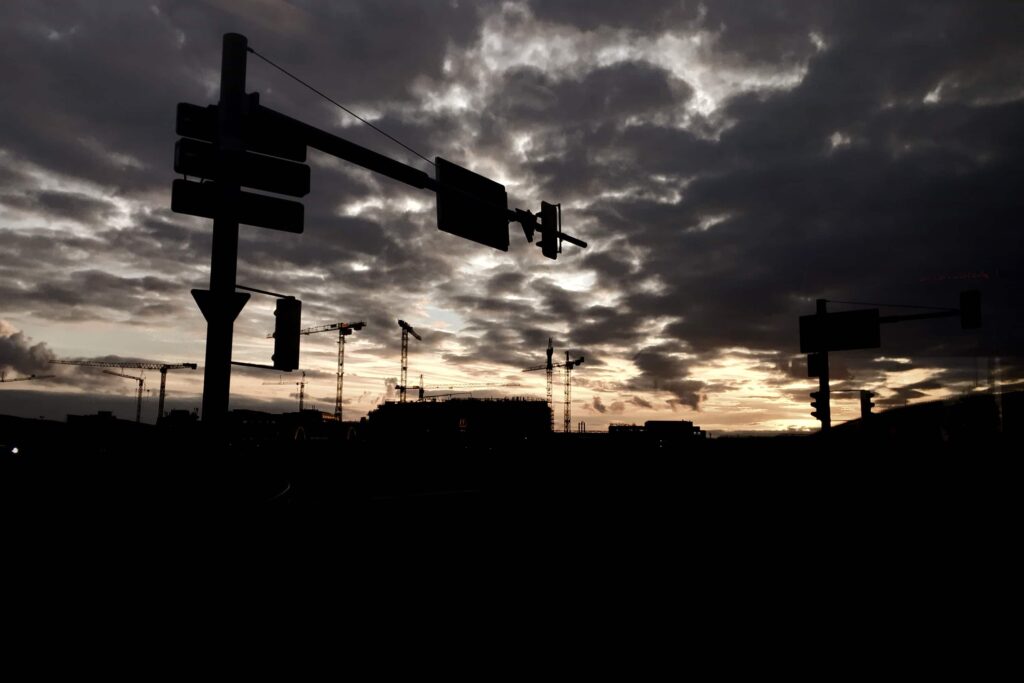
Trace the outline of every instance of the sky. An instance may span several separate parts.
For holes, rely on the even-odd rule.
[[[961,289],[982,290],[984,327],[965,332],[954,319],[884,325],[881,348],[831,354],[834,390],[873,389],[879,409],[983,390],[992,374],[1005,389],[1024,379],[1020,227],[1024,190],[1024,3],[1012,0],[908,0],[898,3],[609,0],[490,2],[399,0],[312,2],[265,0],[0,3],[0,60],[6,66],[0,132],[0,367],[7,377],[54,373],[53,379],[0,384],[0,413],[61,419],[67,414],[108,410],[133,420],[135,382],[93,370],[50,364],[52,358],[200,363],[200,369],[169,372],[167,409],[200,407],[206,324],[188,292],[208,287],[212,221],[170,212],[176,103],[213,104],[218,99],[221,39],[226,31],[246,34],[251,47],[430,159],[442,157],[506,185],[510,206],[539,212],[541,201],[561,204],[564,230],[588,242],[549,261],[512,223],[507,254],[437,230],[434,196],[312,150],[303,235],[241,226],[238,284],[293,295],[303,301],[303,325],[366,321],[346,344],[344,417],[354,420],[393,396],[400,367],[400,317],[424,337],[410,342],[409,383],[493,395],[544,397],[544,373],[521,370],[543,364],[549,336],[557,359],[586,357],[573,376],[572,422],[598,432],[610,424],[685,419],[713,432],[813,430],[805,356],[799,353],[798,318],[815,311],[815,300],[956,307]],[[252,56],[246,85],[264,105],[433,174],[431,165]],[[299,375],[235,367],[231,407],[280,411],[297,409]],[[333,411],[338,337],[326,332],[302,337],[305,405]],[[255,294],[235,322],[234,360],[269,364],[274,300]],[[833,396],[835,422],[859,416],[855,394]],[[154,422],[159,373],[149,372],[143,420]],[[867,306],[829,303],[835,312]]]

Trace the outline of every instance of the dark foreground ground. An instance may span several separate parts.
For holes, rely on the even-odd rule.
[[[469,514],[548,508],[570,511],[595,505],[625,513],[651,506],[688,506],[696,516],[757,515],[759,510],[822,509],[877,515],[878,508],[891,505],[954,505],[961,501],[983,501],[1008,456],[1019,452],[1020,441],[1013,435],[997,434],[957,441],[932,438],[836,433],[830,437],[724,438],[667,444],[614,440],[605,435],[560,435],[511,443],[462,442],[432,443],[409,439],[384,444],[328,441],[258,442],[239,440],[224,444],[197,431],[182,433],[135,425],[111,433],[76,431],[61,423],[5,418],[0,494],[5,503],[27,508],[78,510],[114,505],[127,509],[167,509],[194,507],[343,510],[348,508],[414,511],[455,510]]]
[[[412,520],[438,512],[469,526],[528,519],[592,520],[599,516],[613,523],[636,518],[648,524],[682,515],[691,522],[772,519],[821,525],[859,519],[916,519],[959,511],[973,519],[1007,503],[1009,457],[1023,452],[1021,408],[1024,394],[1017,392],[994,399],[990,396],[914,406],[834,428],[829,434],[751,438],[656,438],[650,434],[494,434],[488,429],[481,433],[417,434],[398,428],[364,432],[335,424],[315,430],[268,428],[269,421],[241,421],[216,435],[194,420],[157,427],[98,416],[58,422],[0,416],[0,502],[25,510],[73,513],[105,508],[158,513],[195,509],[294,511],[388,515]]]

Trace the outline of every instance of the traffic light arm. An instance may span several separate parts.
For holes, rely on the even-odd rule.
[[[260,114],[304,142],[308,146],[416,188],[436,191],[437,187],[436,181],[424,172],[293,118],[260,105]]]
[[[956,317],[960,315],[959,309],[952,309],[948,311],[898,315],[883,316],[879,316],[879,322],[884,324],[887,323],[894,323],[908,321],[939,318]]]
[[[260,114],[265,120],[272,121],[281,129],[289,131],[291,135],[308,146],[416,188],[438,192],[439,183],[427,173],[293,118],[257,104]],[[520,222],[530,242],[537,227],[537,216],[521,209],[507,209],[508,222]],[[555,234],[556,239],[584,248],[588,246],[586,242],[565,233],[558,229]]]

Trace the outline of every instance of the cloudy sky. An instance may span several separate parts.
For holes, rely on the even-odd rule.
[[[549,336],[557,354],[587,357],[574,376],[573,420],[597,431],[611,423],[686,418],[711,430],[779,430],[812,428],[804,357],[798,353],[798,316],[813,312],[815,299],[956,306],[960,289],[982,289],[986,327],[963,332],[955,319],[884,326],[882,349],[832,354],[834,388],[878,390],[881,407],[967,392],[987,384],[990,365],[1005,387],[1022,378],[1021,216],[1024,194],[1024,3],[1012,1],[797,2],[601,0],[512,2],[424,1],[307,2],[270,0],[35,2],[12,0],[0,4],[0,62],[5,66],[0,134],[0,367],[9,377],[46,372],[57,378],[0,386],[0,413],[54,417],[106,408],[132,418],[134,381],[47,363],[51,357],[203,362],[206,325],[188,290],[208,287],[211,221],[170,212],[176,103],[211,104],[217,100],[222,33],[243,32],[254,48],[430,158],[439,155],[506,184],[510,206],[538,211],[542,200],[562,204],[564,229],[591,244],[549,261],[512,224],[508,254],[459,239],[436,229],[434,197],[313,151],[304,235],[241,227],[238,284],[292,294],[304,301],[304,325],[366,320],[346,348],[346,417],[355,419],[388,397],[388,380],[399,375],[400,317],[423,335],[410,349],[410,385],[482,387],[485,393],[544,396],[544,376],[520,370],[543,362]],[[432,173],[428,164],[252,57],[247,82],[263,104]],[[297,376],[237,368],[232,378],[232,406],[286,411],[297,405]],[[307,401],[329,411],[333,405],[337,337],[322,333],[302,338]],[[235,325],[234,359],[269,364],[274,300],[254,295]],[[168,409],[200,406],[202,369],[169,375]],[[835,397],[834,420],[857,416],[855,399]],[[155,420],[155,397],[146,398],[145,416]]]

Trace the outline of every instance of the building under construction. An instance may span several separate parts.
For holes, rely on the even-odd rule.
[[[367,440],[379,443],[391,441],[438,443],[448,442],[498,446],[546,437],[551,434],[551,411],[546,401],[521,398],[496,399],[455,398],[443,401],[386,402],[368,414],[365,436]]]

